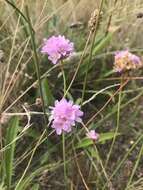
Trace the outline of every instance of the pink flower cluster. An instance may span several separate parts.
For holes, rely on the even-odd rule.
[[[94,131],[96,130],[90,130],[87,134],[86,132],[86,136],[90,139],[95,141],[99,139],[99,134]]]
[[[127,50],[123,50],[121,51],[117,51],[115,54],[114,68],[115,72],[122,72],[126,71],[140,68],[142,65],[141,59],[137,56],[131,53]]]
[[[51,107],[52,109],[50,119],[51,122],[52,120],[52,129],[53,127],[56,131],[57,135],[61,135],[61,134],[63,131],[68,133],[69,132],[72,130],[72,126],[75,126],[75,122],[80,122],[82,121],[81,118],[83,116],[83,112],[81,111],[80,110],[80,106],[78,105],[74,105],[72,101],[67,101],[67,100],[63,98],[63,99],[59,101],[55,101],[55,107]]]
[[[48,59],[54,64],[56,64],[61,60],[70,56],[74,49],[74,44],[67,39],[63,36],[59,35],[60,36],[53,36],[50,38],[46,40],[44,40],[44,42],[43,46],[41,50],[41,52],[48,55]]]

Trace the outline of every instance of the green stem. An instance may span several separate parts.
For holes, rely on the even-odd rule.
[[[63,65],[64,64],[62,60],[60,63],[61,64],[60,67],[61,65],[61,70],[63,78],[64,90],[64,96],[65,98],[66,88],[66,78],[64,70]]]
[[[44,136],[46,132],[46,130],[44,130],[38,141],[35,146],[33,150],[27,165],[20,179],[16,185],[15,190],[18,190],[20,185],[21,185],[21,183],[25,176],[29,168],[33,158],[36,151]]]
[[[143,136],[142,134],[139,138],[138,137],[136,141],[124,156],[122,160],[121,159],[120,163],[117,164],[117,166],[113,172],[109,179],[110,180],[114,177],[121,167],[127,158],[131,153],[137,145],[143,138]],[[107,184],[106,182],[102,189],[102,190],[106,190],[105,189],[107,185]]]
[[[46,109],[45,108],[44,99],[43,95],[41,82],[40,73],[39,61],[37,53],[35,40],[35,36],[34,34],[36,33],[33,33],[33,29],[29,15],[28,6],[25,7],[28,23],[29,29],[31,40],[32,47],[34,54],[34,58],[35,68],[37,76],[39,87],[41,100],[42,102],[43,114],[44,112],[45,127],[45,128],[48,133],[46,125],[47,123]]]
[[[81,104],[81,106],[84,100],[85,93],[87,81],[88,73],[90,66],[90,65],[92,58],[92,53],[94,45],[95,38],[95,34],[92,41],[92,43],[89,57],[89,60],[87,64],[85,76],[83,86],[82,93]]]
[[[63,151],[63,155],[64,169],[64,175],[65,183],[67,180],[67,174],[66,170],[67,172],[66,165],[66,160],[65,145],[65,135],[63,131],[62,135],[62,139]],[[66,79],[64,70],[63,65],[64,64],[62,60],[61,59],[60,65],[61,63],[60,67],[61,65],[61,70],[63,78],[64,90],[64,95],[65,97],[66,89]]]
[[[20,13],[21,17],[22,16],[20,20],[21,25],[23,28],[23,30],[26,38],[27,37],[28,39],[29,35],[27,29],[25,25],[25,19],[26,19],[28,23],[28,20],[27,19],[19,9],[18,10],[15,4],[14,0],[11,0],[11,2],[7,1],[9,4],[17,10],[16,13],[17,19]],[[24,18],[24,17],[25,17],[26,18]]]
[[[129,190],[129,186],[132,181],[133,178],[139,163],[143,152],[143,143],[142,145],[139,153],[134,167],[132,171],[131,175],[129,179],[126,187],[125,190]]]
[[[113,139],[109,152],[107,156],[107,159],[105,165],[105,169],[107,166],[109,161],[112,151],[114,145],[117,135],[119,129],[120,119],[120,112],[121,102],[122,88],[119,92],[118,104],[117,113],[117,125]],[[120,86],[122,86],[122,80],[121,78],[121,82]]]
[[[63,155],[64,169],[64,178],[66,183],[67,179],[67,173],[66,170],[67,172],[66,167],[66,161],[65,148],[65,135],[66,134],[62,133],[62,137],[63,151]]]
[[[105,0],[101,0],[100,6],[99,9],[99,14],[97,15],[97,19],[94,32],[93,35],[93,39],[92,40],[90,52],[89,56],[89,60],[87,64],[85,76],[84,80],[82,93],[81,104],[82,105],[84,99],[86,87],[87,81],[88,73],[92,59],[92,55],[94,46],[95,39],[96,37],[97,31],[99,24],[100,13],[102,8],[103,2]]]

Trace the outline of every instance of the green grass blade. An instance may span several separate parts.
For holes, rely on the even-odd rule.
[[[103,144],[108,140],[114,139],[113,138],[115,134],[114,132],[107,132],[105,133],[101,133],[100,136],[99,141],[98,139],[97,143]],[[81,142],[78,143],[76,147],[77,149],[80,148],[84,148],[94,144],[94,141],[90,139],[89,139],[86,137],[82,139]],[[120,133],[117,133],[116,136],[120,135]]]
[[[117,28],[113,28],[112,31],[111,31],[100,41],[101,42],[97,44],[93,50],[93,55],[95,55],[100,52],[100,51],[106,47],[107,47],[107,46],[112,39],[114,34],[117,30],[119,28],[115,27]]]
[[[11,183],[13,172],[13,168],[14,154],[16,142],[13,142],[10,146],[9,144],[9,148],[5,150],[4,157],[5,168],[6,180],[5,178],[6,184],[8,189],[10,189],[11,185]],[[10,120],[9,125],[6,131],[6,133],[5,146],[12,142],[16,138],[18,131],[19,122],[19,118],[18,117],[14,117]]]
[[[50,89],[49,84],[47,79],[45,79],[47,78],[43,79],[41,83],[42,87],[43,95],[44,103],[46,107],[53,104],[54,100],[54,98]]]

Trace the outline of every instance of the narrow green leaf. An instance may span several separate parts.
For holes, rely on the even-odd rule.
[[[34,184],[32,188],[31,186],[31,190],[38,190],[39,188],[39,184]]]
[[[90,153],[92,157],[92,158],[96,158],[99,159],[99,156],[97,150],[93,147],[89,147],[88,150]]]
[[[97,44],[93,50],[93,55],[96,55],[98,53],[104,48],[108,45],[112,38],[115,32],[117,31],[118,27],[113,28],[110,32],[109,30],[109,33],[100,41],[101,42]]]
[[[101,37],[96,41],[95,42],[92,54],[93,54],[93,58],[94,57],[102,52],[103,49],[107,47],[108,44],[109,46],[110,41],[111,41],[114,34],[118,29],[118,27],[114,27],[116,28],[112,28],[108,33],[106,36],[103,36]],[[81,65],[80,70],[78,74],[78,77],[81,78],[83,74],[84,75],[86,71],[86,66],[88,63],[88,57],[87,55],[84,59],[84,63]],[[89,69],[90,71],[94,65],[95,64],[90,64]]]
[[[42,87],[42,90],[43,94],[44,102],[46,106],[52,105],[54,101],[54,98],[50,89],[48,81],[45,77],[42,81],[42,85],[41,83]]]
[[[99,137],[98,143],[103,143],[107,140],[111,140],[115,135],[116,134],[113,132],[106,132],[108,133],[104,133],[100,134],[100,139]],[[116,136],[118,136],[122,134],[118,133],[117,132]]]
[[[4,157],[5,168],[6,180],[6,184],[9,190],[11,186],[11,182],[13,173],[13,168],[14,154],[16,142],[13,140],[16,138],[18,131],[19,121],[18,117],[15,116],[14,118],[13,116],[9,123],[9,125],[6,131],[6,133],[5,146],[9,144],[10,144],[8,148],[5,150]]]
[[[99,140],[95,142],[97,143],[101,143],[102,144],[106,142],[108,140],[110,140],[114,137],[115,133],[113,132],[109,132],[105,133],[101,133],[100,136]],[[77,144],[76,148],[85,148],[89,146],[94,144],[94,141],[90,139],[89,140],[86,136],[86,138],[84,138]],[[117,133],[116,136],[120,135],[120,133]]]
[[[78,143],[76,147],[77,149],[80,148],[85,148],[93,144],[93,141],[91,139],[85,138],[81,140],[82,141]]]

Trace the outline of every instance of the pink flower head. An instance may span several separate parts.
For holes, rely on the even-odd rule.
[[[69,132],[72,130],[72,126],[75,126],[75,122],[81,122],[81,116],[83,116],[83,112],[81,111],[80,110],[80,106],[78,105],[74,105],[72,101],[68,101],[64,98],[59,101],[55,101],[55,107],[52,107],[52,108],[51,114],[50,121],[52,121],[52,125],[51,127],[55,129],[57,134],[57,135],[61,135],[61,134],[63,131],[68,133]]]
[[[123,50],[121,51],[117,51],[115,54],[114,68],[115,72],[123,72],[129,70],[140,68],[142,65],[141,59],[137,56],[131,53],[127,50]]]
[[[44,40],[44,42],[43,46],[41,50],[41,52],[48,55],[48,59],[54,64],[56,64],[61,60],[70,56],[74,49],[74,44],[67,39],[63,36],[59,35],[60,36],[53,36],[48,39]]]
[[[91,130],[87,133],[86,134],[86,135],[89,139],[94,140],[98,140],[99,136],[99,134],[94,131],[96,130]]]

